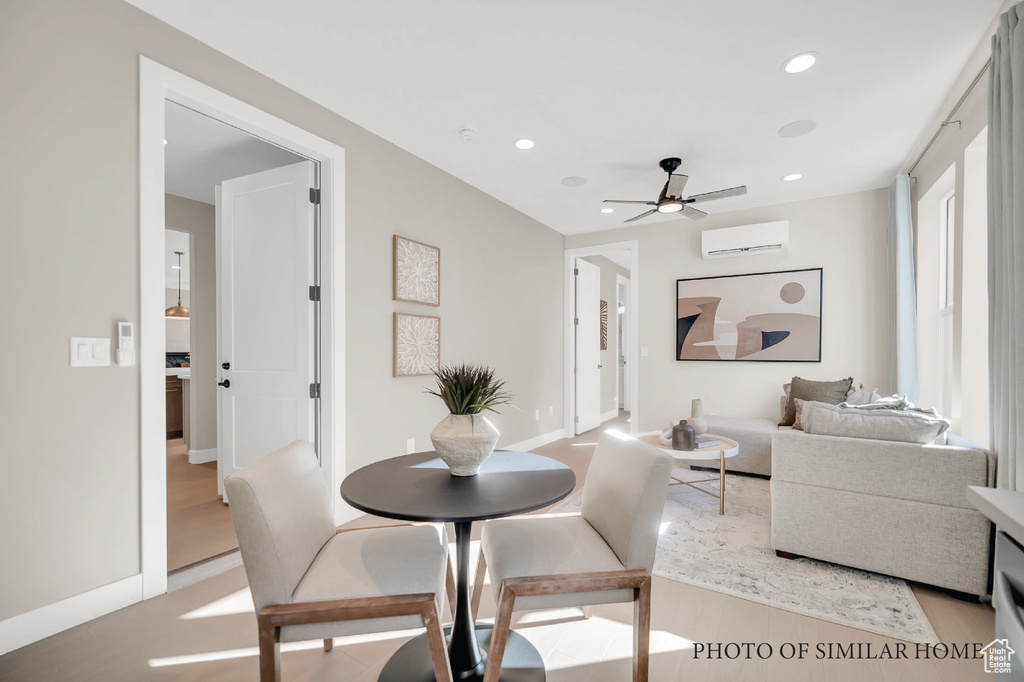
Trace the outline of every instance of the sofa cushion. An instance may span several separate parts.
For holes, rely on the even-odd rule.
[[[924,444],[932,442],[949,427],[949,422],[941,418],[932,410],[927,412],[911,410],[874,409],[866,407],[843,407],[815,402],[805,404],[802,413],[802,424],[804,432],[812,434],[861,438]]]
[[[795,419],[795,399],[821,402],[836,405],[846,400],[853,381],[852,377],[835,381],[815,381],[803,379],[799,377],[793,377],[785,414],[779,426],[791,426]]]

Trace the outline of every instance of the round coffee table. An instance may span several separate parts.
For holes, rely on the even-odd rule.
[[[702,436],[721,440],[719,444],[704,448],[687,451],[675,450],[661,442],[658,434],[641,437],[642,441],[666,450],[671,453],[675,459],[687,462],[699,461],[718,462],[720,475],[717,479],[712,478],[695,481],[683,481],[672,475],[673,482],[668,485],[686,485],[706,494],[716,497],[720,500],[720,515],[724,515],[725,501],[725,459],[735,456],[739,453],[738,443],[732,439],[712,434],[706,433]],[[720,481],[719,493],[714,492],[700,488],[696,484],[711,482],[716,480]]]
[[[471,529],[473,521],[509,516],[542,508],[561,500],[573,490],[577,478],[569,467],[552,459],[531,453],[497,450],[487,459],[476,476],[454,477],[435,452],[417,453],[376,462],[347,475],[341,486],[341,497],[355,508],[380,516],[412,521],[453,522],[455,526],[457,561],[457,597],[453,609],[455,616],[450,632],[449,655],[454,679],[458,682],[482,680],[492,626],[474,624],[470,607],[468,574]],[[379,682],[426,682],[435,680],[426,634],[414,638],[397,650],[380,673]],[[524,636],[510,630],[499,680],[510,682],[543,682],[545,675],[542,657]]]

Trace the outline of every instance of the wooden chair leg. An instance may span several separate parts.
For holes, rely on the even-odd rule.
[[[588,605],[581,607],[583,614],[584,619],[589,619],[593,617],[594,611],[594,605]]]
[[[651,593],[651,580],[649,575],[635,591],[634,602],[633,665],[633,682],[648,682],[649,668],[650,615]]]
[[[279,627],[275,627],[264,621],[258,619],[260,678],[261,682],[278,682],[281,678],[280,645],[279,637],[280,633]]]
[[[515,598],[514,592],[503,585],[500,593],[498,607],[494,622],[483,682],[499,682],[499,676],[504,652],[507,642]]]
[[[481,547],[477,568],[474,577],[474,582],[473,591],[471,599],[471,612],[475,621],[478,616],[479,606],[485,582],[487,565],[485,556]]]
[[[432,603],[427,612],[423,616],[424,624],[426,628],[435,677],[438,682],[452,682],[453,678],[450,663],[447,652],[446,642],[436,608]]]
[[[455,582],[451,556],[449,554],[446,570],[446,592],[449,609],[451,613],[453,622],[455,617],[456,599],[456,584]]]
[[[329,639],[324,639],[324,652],[332,652],[334,643],[332,638],[327,638]]]

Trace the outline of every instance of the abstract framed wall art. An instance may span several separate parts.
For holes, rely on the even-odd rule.
[[[439,368],[440,334],[440,317],[415,315],[395,312],[394,317],[394,342],[393,377],[430,375]]]
[[[394,235],[393,241],[394,284],[394,300],[440,306],[440,252],[439,248]]]
[[[821,362],[822,268],[676,280],[676,360],[792,362]]]

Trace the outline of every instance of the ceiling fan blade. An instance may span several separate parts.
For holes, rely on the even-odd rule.
[[[682,215],[684,215],[694,220],[698,220],[703,218],[707,216],[708,214],[687,204],[683,208],[681,211]]]
[[[671,174],[669,178],[666,189],[666,196],[681,198],[683,191],[688,179],[688,176],[679,174]]]
[[[655,213],[657,212],[657,209],[653,209],[643,213],[634,217],[628,219],[623,222],[627,222],[626,223],[635,221]]]
[[[603,200],[603,203],[609,203],[632,204],[657,205],[656,202],[646,201],[619,200]]]
[[[720,190],[692,196],[687,201],[690,203],[700,202],[739,196],[746,194],[747,190],[745,185],[736,187]]]

